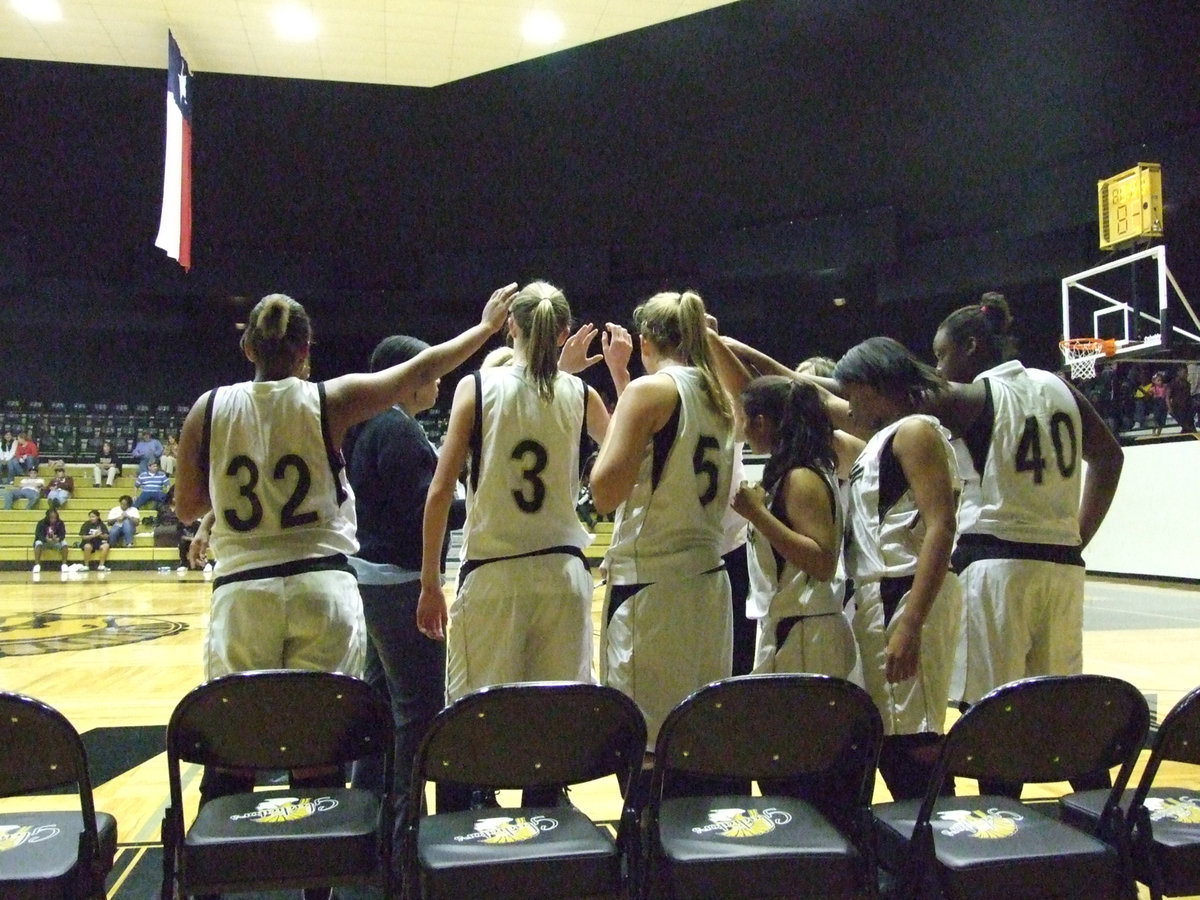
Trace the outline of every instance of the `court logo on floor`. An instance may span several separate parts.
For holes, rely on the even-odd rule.
[[[310,798],[282,797],[272,797],[260,802],[254,811],[229,816],[231,821],[250,820],[266,824],[276,824],[304,819],[320,813],[329,811],[338,807],[338,801],[330,797]]]
[[[692,827],[692,832],[696,834],[708,834],[717,833],[720,837],[735,838],[749,838],[758,837],[772,832],[778,827],[788,824],[792,818],[791,814],[775,808],[767,808],[760,812],[756,809],[728,808],[710,810],[708,814],[709,825]]]
[[[1143,804],[1149,811],[1151,821],[1160,821],[1169,820],[1179,824],[1200,824],[1200,805],[1195,798],[1187,796],[1181,796],[1177,798],[1147,797]]]
[[[552,831],[558,827],[558,820],[545,816],[532,816],[527,819],[523,817],[496,817],[476,820],[473,833],[455,836],[455,842],[471,842],[496,845],[503,844],[521,843],[535,839],[542,833]]]
[[[88,616],[52,613],[0,616],[0,657],[43,655],[62,651],[107,648],[152,640],[182,632],[188,627],[185,623],[145,616],[111,615]]]
[[[2,825],[0,829],[0,853],[10,851],[26,844],[34,844],[57,837],[62,831],[57,825],[30,826],[26,825]]]
[[[993,808],[986,811],[978,810],[950,810],[937,813],[937,818],[946,826],[940,833],[946,836],[954,836],[965,835],[979,839],[1002,839],[1014,836],[1018,830],[1018,824],[1024,817],[1016,813]]]

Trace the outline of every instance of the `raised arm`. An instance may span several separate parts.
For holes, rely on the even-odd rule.
[[[598,512],[605,514],[613,511],[632,491],[644,453],[654,434],[665,425],[678,402],[678,392],[670,376],[659,374],[640,377],[632,381],[619,398],[589,481],[593,501]]]
[[[513,298],[517,292],[517,285],[513,283],[495,291],[485,305],[480,322],[450,340],[427,348],[410,360],[374,373],[356,373],[337,377],[325,382],[328,422],[331,439],[335,446],[340,446],[346,431],[350,426],[381,413],[396,402],[398,397],[406,392],[430,383],[451,371],[480,349],[489,337],[503,327]]]
[[[632,355],[632,337],[629,331],[622,326],[608,322],[601,338],[602,352],[614,384],[616,396],[619,398],[630,382],[628,363]]]
[[[707,345],[714,369],[722,386],[736,403],[742,392],[755,376],[746,365],[720,336],[715,328],[710,327],[707,332]]]

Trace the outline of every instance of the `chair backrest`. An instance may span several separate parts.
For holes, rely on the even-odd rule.
[[[1120,679],[1101,675],[1034,676],[998,687],[977,702],[949,730],[939,762],[942,775],[1005,780],[1011,782],[1038,782],[1065,781],[1120,764],[1125,780],[1148,733],[1149,713],[1145,697],[1132,685]]]
[[[334,673],[291,670],[264,670],[223,675],[192,690],[177,704],[167,728],[167,751],[172,770],[180,761],[209,765],[224,765],[263,769],[287,769],[345,763],[368,756],[385,754],[392,744],[393,724],[389,706],[369,685],[355,677]]]
[[[1132,803],[1132,809],[1140,809],[1152,784],[1162,761],[1171,761],[1200,765],[1200,687],[1196,687],[1181,699],[1170,711],[1160,725],[1151,747],[1151,751]]]
[[[464,696],[440,712],[429,727],[414,764],[414,792],[428,779],[500,789],[575,784],[615,773],[621,778],[623,789],[641,764],[646,738],[646,725],[639,709],[627,696],[610,687],[572,682],[535,682],[492,686]]]
[[[20,694],[4,692],[0,694],[0,796],[10,796],[57,788],[73,784],[77,785],[83,802],[90,808],[92,802],[91,785],[84,746],[76,730],[61,713],[41,701]]]
[[[801,774],[825,772],[858,756],[868,772],[878,757],[883,732],[880,714],[868,694],[851,682],[829,676],[793,673],[734,677],[709,684],[690,695],[671,712],[660,730],[655,751],[656,771],[677,771],[696,775],[756,779],[784,779]]]

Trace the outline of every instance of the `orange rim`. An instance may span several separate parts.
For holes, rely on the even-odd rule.
[[[1109,357],[1114,356],[1116,352],[1116,343],[1114,339],[1104,339],[1092,337],[1066,339],[1059,342],[1060,348],[1066,357],[1094,354],[1102,354]]]

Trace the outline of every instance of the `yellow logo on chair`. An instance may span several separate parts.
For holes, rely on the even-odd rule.
[[[61,829],[54,825],[46,825],[35,827],[24,825],[6,825],[0,827],[0,853],[12,850],[27,843],[31,844],[54,838],[61,833]]]
[[[720,837],[737,838],[754,838],[773,832],[777,826],[785,825],[791,821],[792,815],[776,808],[769,808],[760,812],[756,809],[729,808],[710,810],[708,814],[709,825],[692,827],[692,832],[696,834],[710,834],[716,832]]]
[[[251,819],[264,824],[276,824],[303,819],[319,813],[331,810],[338,806],[338,801],[330,797],[310,798],[282,797],[271,797],[260,802],[254,811],[230,816],[231,820]]]
[[[1149,810],[1151,821],[1171,820],[1179,824],[1200,824],[1200,806],[1195,798],[1187,796],[1181,796],[1177,798],[1159,798],[1147,797],[1143,805]]]
[[[940,833],[946,836],[955,836],[964,835],[985,840],[1010,838],[1018,832],[1018,822],[1024,821],[1022,815],[993,808],[986,811],[978,810],[952,810],[939,812],[936,817],[947,827],[942,829]]]
[[[474,831],[469,834],[455,836],[454,840],[458,842],[477,842],[494,845],[519,843],[535,839],[540,833],[555,830],[558,826],[557,820],[544,816],[534,816],[528,819],[524,817],[496,817],[477,820],[474,824]]]

